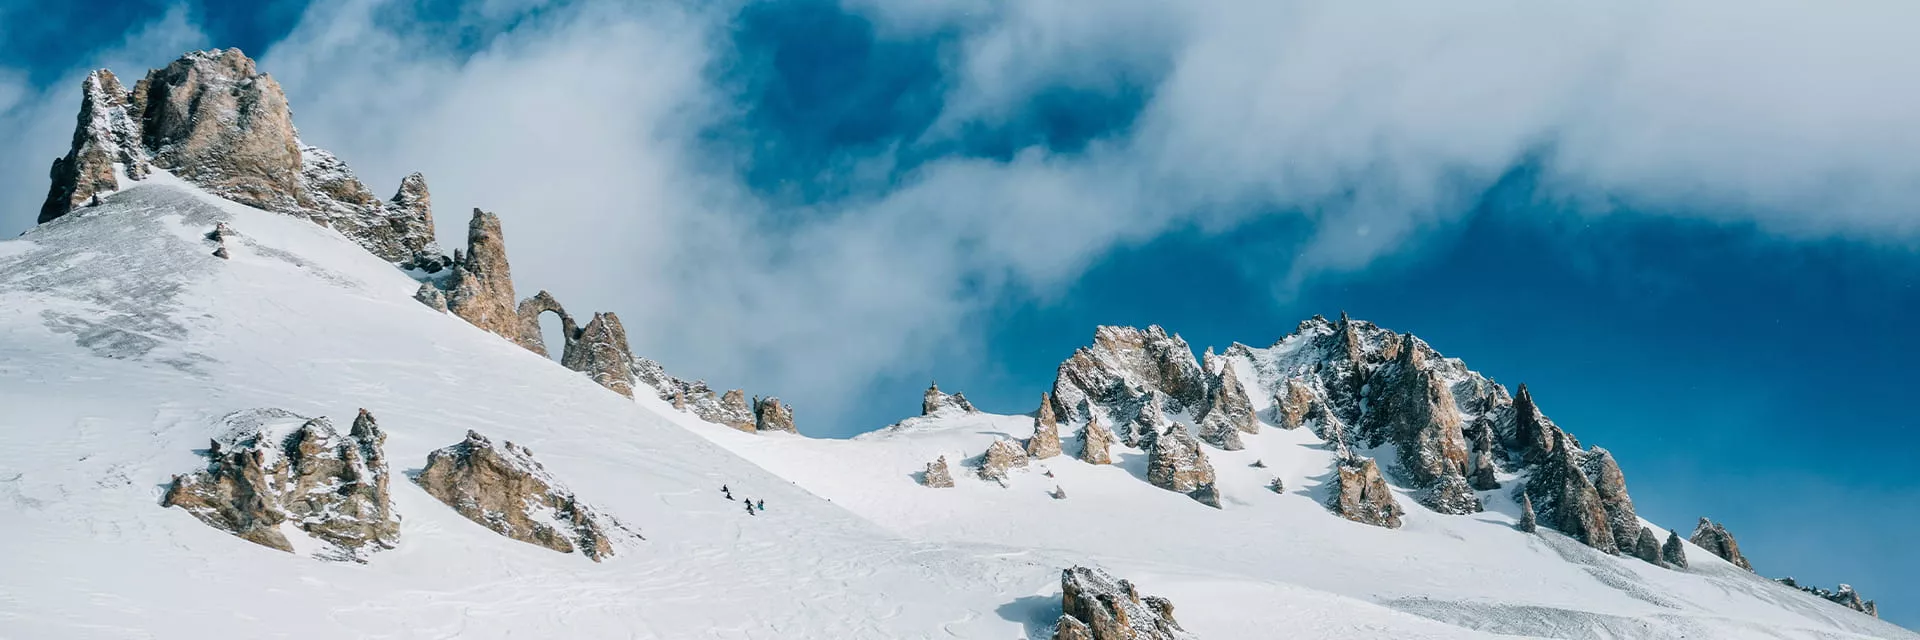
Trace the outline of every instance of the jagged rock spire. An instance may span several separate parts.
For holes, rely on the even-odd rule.
[[[76,208],[85,206],[99,196],[118,190],[116,168],[130,180],[143,179],[149,170],[149,158],[141,139],[139,116],[131,104],[131,95],[110,71],[102,69],[90,73],[82,83],[82,101],[70,150],[66,156],[55,160],[50,171],[51,184],[37,220],[42,223],[58,218]]]
[[[595,313],[592,320],[568,343],[561,362],[563,366],[586,374],[600,385],[628,397],[633,396],[633,360],[624,329],[617,316],[613,312]]]
[[[939,389],[936,382],[931,382],[929,387],[923,395],[922,416],[931,415],[945,409],[950,409],[964,413],[973,413],[978,412],[965,397],[963,393],[946,394]]]
[[[523,333],[515,302],[514,290],[499,216],[475,208],[469,224],[468,251],[455,265],[452,289],[448,297],[448,310],[478,327],[514,341],[522,340]]]
[[[790,433],[798,433],[794,422],[792,406],[783,403],[776,397],[758,398],[754,399],[755,429],[760,432],[776,431]]]
[[[1037,459],[1044,459],[1062,455],[1062,450],[1057,419],[1054,413],[1050,397],[1043,393],[1040,405],[1034,420],[1034,434],[1028,441],[1026,446],[1028,455]]]
[[[1688,568],[1688,561],[1682,540],[1674,530],[1669,530],[1669,535],[1661,549],[1661,558],[1668,565],[1678,568]]]
[[[1097,418],[1092,418],[1082,430],[1082,448],[1078,459],[1091,464],[1112,464],[1110,452],[1115,436],[1110,429],[1100,423]]]

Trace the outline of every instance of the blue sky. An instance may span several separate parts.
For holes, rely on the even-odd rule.
[[[1920,54],[1892,25],[1911,24],[1913,8],[1864,2],[1832,15],[1762,2],[1730,15],[1714,1],[1544,8],[1474,0],[1447,11],[1389,3],[1341,8],[1219,1],[1190,12],[1150,2],[1074,3],[868,0],[575,6],[543,2],[123,2],[111,7],[0,3],[0,161],[0,227],[25,228],[45,190],[45,162],[65,150],[80,72],[105,63],[130,76],[189,47],[242,46],[287,86],[305,141],[335,150],[381,191],[412,170],[426,171],[451,241],[468,206],[502,211],[521,289],[549,288],[576,309],[620,311],[640,351],[685,374],[788,398],[809,434],[849,436],[914,413],[927,378],[1003,413],[1031,410],[1061,360],[1102,324],[1163,324],[1198,345],[1269,344],[1307,316],[1342,311],[1417,335],[1502,382],[1527,382],[1552,418],[1620,458],[1643,515],[1685,531],[1700,514],[1728,523],[1763,574],[1858,587],[1898,623],[1920,623],[1920,559],[1904,543],[1920,520],[1920,422],[1912,406],[1920,380],[1920,90],[1883,78],[1914,77]]]

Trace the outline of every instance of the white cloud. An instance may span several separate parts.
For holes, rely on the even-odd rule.
[[[1902,27],[1920,22],[1920,4],[1863,1],[1838,5],[1702,0],[1548,3],[1502,0],[1319,2],[1271,1],[859,0],[890,38],[958,29],[945,112],[930,136],[954,135],[956,124],[998,121],[1050,86],[1110,90],[1127,81],[1159,79],[1133,127],[1071,155],[1030,148],[1007,162],[949,158],[922,165],[901,183],[801,212],[759,201],[697,135],[740,108],[710,83],[734,7],[601,4],[515,16],[535,2],[499,1],[461,15],[478,32],[505,31],[461,52],[426,34],[392,30],[378,0],[318,4],[261,63],[288,88],[306,141],[340,152],[375,189],[391,189],[406,171],[427,172],[445,240],[458,242],[470,206],[502,212],[522,295],[549,288],[576,311],[620,311],[638,349],[683,372],[790,397],[806,420],[837,416],[877,377],[921,374],[942,356],[972,361],[980,316],[1008,296],[1054,296],[1112,249],[1190,226],[1223,233],[1258,215],[1306,216],[1317,231],[1300,249],[1271,259],[1282,288],[1318,274],[1363,268],[1465,218],[1481,191],[1527,154],[1540,154],[1550,195],[1748,224],[1794,237],[1841,237],[1914,247],[1920,222],[1920,48]],[[63,148],[66,126],[15,124],[5,131],[36,130],[33,150]],[[892,147],[857,162],[892,167]],[[815,425],[810,430],[840,432],[876,425]],[[70,100],[51,112],[71,119]]]

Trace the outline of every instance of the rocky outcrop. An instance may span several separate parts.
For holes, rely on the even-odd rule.
[[[1802,591],[1859,612],[1878,617],[1877,604],[1871,600],[1863,600],[1859,594],[1848,584],[1839,584],[1837,590],[1830,590],[1819,587],[1799,584],[1793,577],[1784,577],[1776,580],[1781,584],[1798,589]]]
[[[1082,446],[1078,458],[1084,462],[1092,464],[1112,464],[1111,449],[1116,436],[1096,418],[1088,422],[1082,431]]]
[[[1753,567],[1741,552],[1733,535],[1720,524],[1702,517],[1688,541],[1714,554],[1736,566],[1753,572]]]
[[[635,357],[633,368],[634,379],[654,389],[659,398],[670,402],[677,409],[689,412],[702,420],[748,432],[755,432],[758,428],[758,419],[743,390],[736,389],[719,394],[701,380],[689,381],[669,375],[660,364],[649,359]]]
[[[921,479],[923,485],[932,488],[952,488],[954,484],[945,456],[941,456],[934,461],[927,464]]]
[[[131,105],[131,95],[110,71],[102,69],[90,73],[82,84],[82,101],[70,150],[66,156],[55,160],[50,171],[51,185],[37,220],[42,223],[55,219],[77,208],[85,207],[99,197],[117,191],[120,174],[132,180],[142,179],[149,172],[149,157],[142,140],[138,110]]]
[[[783,403],[776,397],[760,398],[756,397],[753,403],[755,418],[755,429],[760,432],[776,431],[790,433],[798,433],[794,422],[792,407]]]
[[[515,311],[520,327],[518,335],[514,340],[524,348],[544,356],[551,356],[540,325],[542,314],[553,313],[561,322],[563,342],[560,346],[563,355],[580,331],[575,319],[569,314],[554,296],[544,289],[533,296],[519,302]]]
[[[1663,562],[1672,567],[1679,568],[1688,568],[1688,562],[1684,544],[1676,531],[1670,530],[1669,535],[1661,548],[1661,558]]]
[[[1358,522],[1388,528],[1399,528],[1404,511],[1396,502],[1389,487],[1376,462],[1372,458],[1344,459],[1337,470],[1337,479],[1333,493],[1328,503],[1329,508],[1342,517]]]
[[[1552,528],[1603,552],[1618,553],[1620,549],[1599,491],[1583,469],[1580,452],[1570,443],[1556,444],[1553,452],[1535,468],[1525,487],[1544,523]]]
[[[1003,482],[1007,479],[1011,470],[1018,468],[1025,469],[1028,465],[1028,457],[1019,444],[1009,439],[1001,438],[988,447],[983,455],[977,471],[979,477],[986,480]]]
[[[568,342],[561,363],[564,367],[584,373],[597,384],[627,397],[633,397],[633,360],[624,329],[616,315],[611,312],[599,313]]]
[[[1494,426],[1491,420],[1483,416],[1466,429],[1466,434],[1472,445],[1468,467],[1467,480],[1472,489],[1480,491],[1490,491],[1501,487],[1496,475],[1498,471],[1494,433]]]
[[[940,414],[944,412],[965,413],[976,413],[977,409],[971,405],[962,393],[946,394],[939,389],[936,383],[931,383],[923,395],[922,416]]]
[[[275,80],[255,68],[255,62],[236,49],[191,52],[165,67],[151,72],[135,89],[134,102],[142,107],[143,140],[154,155],[154,164],[227,199],[267,210],[294,213],[311,208],[302,183],[302,155],[285,95]]]
[[[1661,541],[1650,528],[1642,527],[1636,535],[1633,550],[1633,555],[1642,560],[1657,565],[1663,564]]]
[[[468,519],[506,537],[565,553],[580,552],[597,563],[615,554],[614,536],[624,534],[624,528],[609,516],[598,513],[562,486],[532,456],[532,451],[508,441],[498,446],[478,433],[469,430],[464,441],[432,452],[415,482],[427,492]]]
[[[141,180],[154,168],[164,169],[214,194],[250,206],[297,216],[334,228],[383,259],[436,271],[442,262],[435,242],[430,200],[424,179],[417,173],[404,178],[394,198],[380,202],[336,156],[300,141],[281,87],[236,48],[187,53],[164,68],[149,71],[129,92],[109,70],[94,71],[83,84],[81,112],[69,154],[56,161],[50,173],[52,184],[39,221],[50,221],[117,189],[118,179]]]
[[[1207,378],[1186,342],[1178,336],[1170,336],[1158,325],[1144,329],[1104,326],[1098,328],[1092,345],[1078,350],[1058,368],[1052,395],[1057,415],[1071,423],[1083,423],[1097,416],[1110,424],[1121,425],[1132,423],[1149,402],[1149,394],[1164,395],[1162,411],[1200,415],[1208,394]],[[1124,442],[1128,434],[1121,433]]]
[[[386,437],[368,412],[361,410],[346,437],[341,436],[325,418],[308,419],[280,409],[253,409],[225,416],[223,433],[212,441],[207,452],[209,463],[204,470],[174,477],[162,505],[182,508],[206,524],[259,544],[292,553],[296,547],[285,535],[296,529],[327,546],[318,556],[332,559],[363,560],[368,553],[393,548],[399,535],[399,519],[389,499],[389,467],[382,448]]]
[[[1639,548],[1639,538],[1643,529],[1625,485],[1624,476],[1612,455],[1605,449],[1595,446],[1586,451],[1581,457],[1582,472],[1591,480],[1606,516],[1608,525],[1621,551],[1629,551]]]
[[[1390,342],[1394,356],[1391,362],[1376,370],[1364,391],[1367,401],[1358,426],[1370,447],[1393,444],[1397,453],[1395,469],[1410,487],[1421,490],[1420,502],[1441,513],[1462,514],[1479,512],[1483,506],[1464,476],[1470,462],[1460,414],[1449,383],[1426,361],[1439,357],[1427,345],[1407,333]]]
[[[1043,394],[1034,421],[1034,432],[1027,442],[1026,449],[1029,456],[1036,459],[1045,459],[1061,455],[1062,450],[1057,419],[1049,395]]]
[[[1523,492],[1520,498],[1521,513],[1515,528],[1526,533],[1537,533],[1537,517],[1530,496]]]
[[[1151,596],[1142,597],[1132,582],[1117,578],[1100,569],[1075,566],[1062,572],[1062,615],[1056,626],[1055,640],[1187,640],[1193,637],[1183,630],[1174,618],[1173,605],[1165,599]]]
[[[448,310],[477,327],[517,342],[523,338],[523,327],[518,312],[499,216],[475,208],[469,224],[468,251],[464,254],[456,253],[451,277],[452,287],[448,296]]]
[[[1233,364],[1226,358],[1215,355],[1210,349],[1203,360],[1207,373],[1207,398],[1204,403],[1205,411],[1200,421],[1204,432],[1211,423],[1215,430],[1233,429],[1243,433],[1258,433],[1259,423],[1246,390],[1239,380]]]
[[[1210,494],[1215,480],[1214,470],[1196,438],[1189,433],[1185,425],[1176,423],[1165,432],[1152,439],[1148,451],[1148,480],[1152,485],[1171,491],[1191,495],[1206,487]],[[1218,499],[1215,495],[1211,500],[1217,507]]]
[[[1298,377],[1290,377],[1285,380],[1283,387],[1275,393],[1273,402],[1277,425],[1282,428],[1291,430],[1305,426],[1315,405],[1313,388]]]

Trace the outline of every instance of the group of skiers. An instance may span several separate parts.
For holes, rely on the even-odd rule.
[[[764,499],[756,501],[747,497],[742,499],[746,506],[746,512],[750,515],[756,515],[760,512],[766,509]],[[730,500],[734,500],[729,487],[726,485],[722,485],[721,490],[726,499]]]

